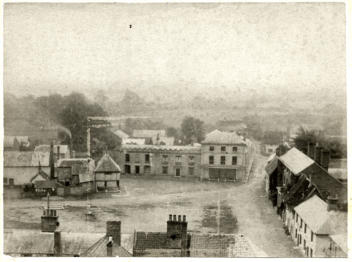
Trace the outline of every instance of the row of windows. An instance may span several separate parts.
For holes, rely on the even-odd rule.
[[[226,163],[226,156],[220,156],[220,163],[221,165],[225,165]],[[237,156],[232,156],[232,165],[237,165]],[[209,156],[209,164],[214,164],[214,156]]]
[[[226,152],[226,146],[221,146],[220,149],[220,151],[225,152]],[[232,152],[236,152],[238,151],[238,147],[234,146],[232,148]],[[209,146],[209,151],[215,151],[215,146]]]
[[[162,166],[162,174],[166,174],[165,175],[169,174],[169,170],[168,166]],[[188,174],[192,176],[194,175],[194,167],[189,167],[188,170]],[[174,169],[176,170],[176,176],[180,176],[181,174],[181,169],[179,168]]]
[[[144,157],[144,161],[146,162],[150,162],[150,156],[149,154],[145,154]],[[176,155],[175,158],[176,158],[176,162],[181,162],[182,158],[182,156],[180,155]],[[130,161],[130,154],[125,154],[125,161],[128,162]],[[163,161],[167,161],[169,158],[169,156],[167,155],[162,155],[162,159]],[[195,158],[195,156],[191,155],[189,156],[188,157],[189,161],[193,162]],[[138,161],[141,155],[137,154],[135,156],[135,161]]]
[[[307,231],[307,224],[305,223],[303,223],[303,219],[301,217],[300,220],[300,228],[303,228],[303,224],[304,226],[304,232],[306,235]],[[311,231],[311,242],[313,242],[314,238],[314,233],[315,232]],[[295,216],[296,218],[296,223],[298,223],[298,215],[296,212]],[[297,228],[296,230],[296,236],[297,234]]]

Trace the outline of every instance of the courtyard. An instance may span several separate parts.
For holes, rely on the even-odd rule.
[[[121,193],[102,193],[80,199],[52,199],[51,204],[64,206],[64,210],[58,210],[61,231],[72,232],[105,232],[106,221],[117,219],[122,220],[122,233],[132,233],[136,230],[149,232],[158,231],[165,232],[167,219],[169,214],[186,215],[188,223],[188,230],[192,232],[206,233],[243,234],[253,245],[260,256],[279,257],[298,257],[303,256],[294,247],[294,243],[284,232],[282,224],[265,194],[264,187],[264,170],[265,158],[257,154],[253,171],[250,176],[248,183],[225,183],[190,181],[172,179],[168,180],[149,177],[131,177],[121,176]],[[13,198],[4,199],[4,222],[5,228],[28,229],[40,229],[40,217],[42,213],[42,208],[47,202],[43,200]],[[94,216],[86,217],[86,212],[89,203]]]

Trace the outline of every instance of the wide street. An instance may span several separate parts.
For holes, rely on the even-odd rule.
[[[205,233],[209,232],[216,233],[236,233],[245,235],[254,246],[260,256],[279,257],[298,257],[303,256],[294,247],[293,241],[284,233],[283,225],[265,194],[264,187],[264,166],[266,158],[257,153],[253,171],[250,176],[248,183],[225,183],[190,181],[171,179],[167,180],[149,177],[122,177],[121,181],[122,189],[120,194],[100,194],[88,199],[56,201],[51,202],[63,204],[66,208],[58,211],[59,215],[60,227],[62,231],[88,232],[105,232],[105,224],[107,220],[120,219],[122,223],[122,233],[132,233],[136,231],[166,231],[166,223],[169,214],[183,215],[187,216],[189,231]],[[40,218],[44,201],[27,199],[5,199],[5,228],[40,229]],[[92,209],[95,214],[95,218],[85,219],[86,207],[88,203],[97,207]]]

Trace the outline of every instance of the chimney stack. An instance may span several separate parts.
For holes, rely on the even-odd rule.
[[[107,248],[107,257],[112,257],[113,255],[113,240],[111,236],[109,236],[107,246],[106,244]]]
[[[315,148],[315,150],[314,159],[317,164],[321,165],[321,153],[323,148],[321,146],[317,145]]]
[[[63,256],[62,255],[62,251],[61,236],[61,232],[59,231],[55,231],[54,234],[54,256],[57,257]]]
[[[330,151],[325,149],[323,151],[322,149],[321,156],[321,166],[327,171],[329,167],[330,155]]]
[[[183,215],[183,221],[181,215],[175,216],[177,215],[170,216],[169,214],[169,219],[167,222],[167,237],[169,244],[170,247],[175,248],[181,248],[181,256],[187,256],[188,237],[187,236],[187,226],[188,222],[186,221],[186,217],[187,216]],[[174,218],[171,221],[170,218]]]
[[[41,231],[44,232],[55,232],[55,229],[56,231],[58,224],[59,226],[58,218],[56,210],[50,209],[45,209],[43,210],[43,214],[41,217]]]
[[[121,221],[107,221],[106,224],[106,236],[111,237],[114,243],[119,246],[121,245]]]
[[[308,151],[307,153],[308,157],[309,157],[314,160],[315,149],[314,148],[314,144],[313,142],[309,142],[308,145]]]
[[[327,201],[328,206],[327,207],[327,211],[336,211],[338,208],[338,196],[336,195],[334,196],[328,196]]]

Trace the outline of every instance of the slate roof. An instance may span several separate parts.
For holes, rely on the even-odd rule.
[[[303,153],[297,149],[298,148],[293,147],[283,155],[279,157],[280,161],[294,174],[297,175],[304,170],[310,166],[314,163],[314,160],[313,160]]]
[[[150,138],[158,136],[162,137],[166,136],[166,131],[164,130],[133,130],[133,134],[132,136],[136,138],[144,138],[142,137]]]
[[[188,250],[191,257],[254,257],[255,253],[247,239],[243,235],[229,234],[208,234],[188,233],[188,239],[189,245]],[[181,256],[181,248],[173,244],[171,246],[167,239],[167,234],[159,232],[137,232],[136,234],[135,255],[140,256],[148,256],[161,257],[165,256],[172,257],[177,257]]]
[[[4,254],[42,254],[43,256],[47,254],[54,254],[54,240],[53,233],[40,232],[32,230],[15,230],[17,231],[5,232],[4,235]]]
[[[306,169],[302,172],[307,178],[311,179],[312,184],[316,187],[321,196],[325,199],[329,196],[338,196],[340,202],[347,202],[347,187],[337,179],[332,176],[323,168],[315,163]]]
[[[111,158],[109,154],[105,153],[102,158],[99,160],[95,170],[95,172],[106,173],[120,173],[121,171],[121,170],[118,164]]]
[[[265,167],[265,170],[268,175],[271,175],[277,167],[278,163],[278,156],[277,158],[276,154],[271,155],[268,159],[267,162],[267,163]]]
[[[32,183],[32,182],[36,177],[40,176],[45,180],[49,180],[49,175],[44,172],[44,171],[40,169],[37,174],[33,176],[30,180],[30,183]]]
[[[88,249],[82,256],[87,257],[106,257],[107,255],[107,247],[106,247],[108,243],[108,236],[104,236],[89,248]],[[112,254],[113,257],[130,257],[132,256],[124,247],[116,245],[113,245]]]
[[[235,133],[236,132],[223,132],[216,129],[216,130],[213,131],[207,134],[205,139],[202,142],[202,144],[219,144],[223,145],[228,144],[246,144],[243,138]]]
[[[294,209],[297,213],[314,233],[319,234],[323,234],[327,235],[332,234],[343,231],[344,228],[347,233],[347,212],[333,211],[327,211],[327,204],[321,199],[315,195],[313,196],[296,207]]]
[[[127,144],[122,146],[122,149],[137,151],[149,152],[153,153],[154,152],[166,152],[185,153],[200,153],[201,148],[199,147],[201,146],[175,146],[155,145],[129,145]]]

